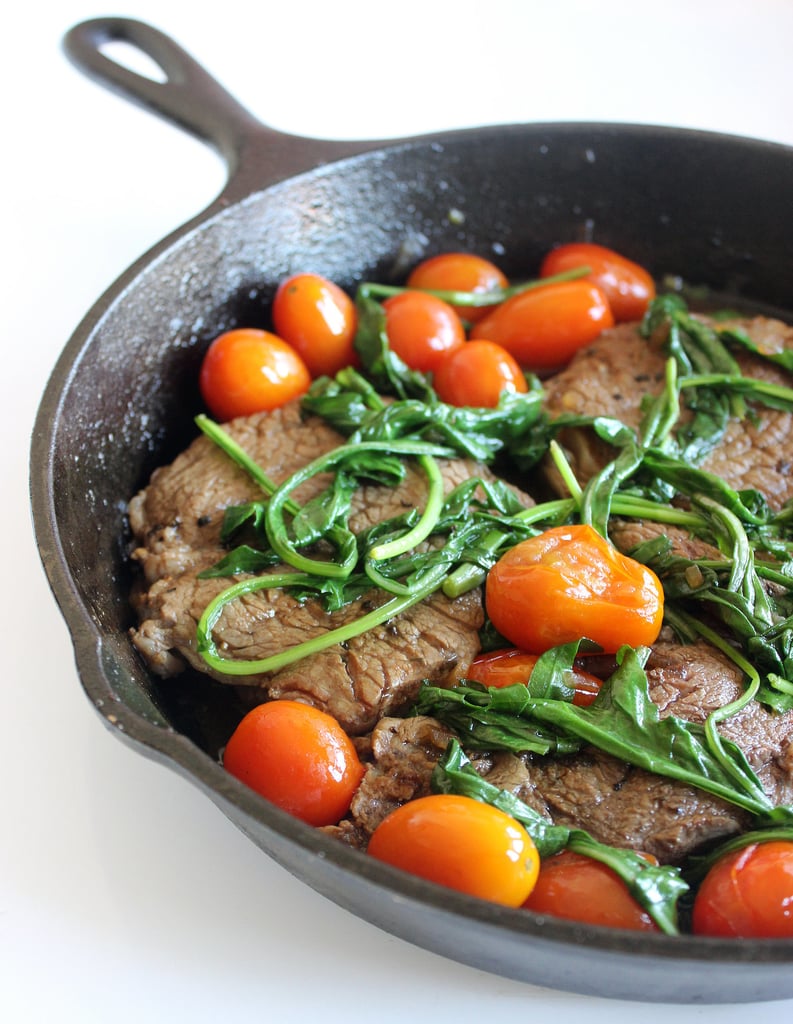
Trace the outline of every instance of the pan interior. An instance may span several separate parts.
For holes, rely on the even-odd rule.
[[[214,760],[238,713],[226,689],[206,680],[158,681],[145,670],[126,638],[131,621],[126,503],[158,465],[168,462],[197,434],[191,419],[201,409],[197,386],[198,367],[206,346],[218,333],[238,325],[269,327],[269,305],[279,281],[295,271],[318,271],[351,292],[362,279],[399,283],[417,260],[441,251],[468,250],[494,259],[511,278],[531,278],[545,252],[560,241],[591,240],[617,248],[648,268],[659,281],[670,274],[747,306],[776,312],[785,306],[793,209],[789,201],[793,155],[782,147],[675,130],[572,125],[490,129],[424,140],[363,154],[263,189],[205,219],[155,249],[97,304],[64,352],[45,395],[34,442],[34,511],[43,548],[60,566],[47,568],[73,631],[104,641],[100,670],[83,672],[83,682],[94,701],[112,699],[142,721],[185,736]]]

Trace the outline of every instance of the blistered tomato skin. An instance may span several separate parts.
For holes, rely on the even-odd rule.
[[[333,717],[316,708],[292,700],[275,700],[255,708],[244,717],[227,743],[223,757],[224,768],[256,792],[289,813],[311,825],[320,826],[337,824],[347,813],[353,796],[365,772],[353,743]]]
[[[487,900],[513,907],[520,907],[533,888],[539,868],[539,856],[532,840],[520,824],[500,810],[465,796],[437,794],[410,801],[389,814],[373,832],[368,845],[368,855],[437,884]]]
[[[357,362],[354,342],[357,326],[357,314],[353,300],[333,282],[317,274],[304,273],[291,276],[279,285],[273,301],[272,318],[276,333],[291,345],[300,354],[313,378],[323,375],[333,376],[340,370]]]
[[[199,386],[202,397],[212,415],[222,421],[274,409],[305,393],[311,382],[310,374],[299,354],[282,339],[268,331],[250,328],[242,328],[223,333],[211,343],[203,359],[199,375]]]
[[[625,883],[605,865],[590,858],[566,851],[545,859],[543,863],[534,889],[523,907],[538,913],[594,925],[642,931],[659,931],[658,926],[629,893]]]
[[[631,646],[650,645],[656,640],[662,626],[664,601],[661,583],[649,568],[623,554],[587,524],[552,528],[511,548],[491,569],[486,582],[486,608],[495,628],[515,646],[531,653],[541,653],[557,645],[585,638],[595,641],[607,653],[614,653],[626,644]]]
[[[450,353],[465,343],[465,331],[459,316],[446,302],[430,294],[417,291],[408,290],[388,298],[383,304],[386,321],[386,331],[390,348],[412,369],[422,372],[434,372]]]
[[[502,392],[527,393],[528,387],[525,376],[514,358],[500,346],[488,341],[470,341],[454,349],[439,365],[434,376],[433,385],[439,397],[444,403],[460,407],[496,408]]]
[[[770,841],[750,845],[722,857],[707,874],[696,894],[692,917],[692,929],[695,935],[734,938],[793,938],[793,841]]]
[[[473,326],[470,333],[470,339],[485,339],[497,343],[510,352],[523,369],[543,376],[565,367],[579,349],[590,343],[615,322],[606,295],[592,282],[583,279],[549,284],[514,295]]]
[[[517,648],[501,649],[478,655],[471,664],[465,674],[465,678],[478,682],[487,687],[501,688],[517,684],[528,684],[533,670],[539,658],[539,654],[530,654]],[[568,674],[566,682],[574,692],[572,703],[576,706],[588,706],[594,701],[600,690],[602,682],[599,678],[575,666]]]
[[[540,276],[544,278],[585,266],[591,268],[587,278],[600,287],[608,300],[616,322],[640,320],[657,292],[652,277],[646,269],[611,249],[594,243],[567,243],[553,250],[545,257],[540,268]]]
[[[406,281],[409,288],[443,291],[458,291],[480,294],[500,291],[508,287],[508,279],[495,264],[475,254],[460,252],[448,252],[429,258],[416,266]],[[462,319],[472,323],[481,319],[494,307],[490,306],[452,306]]]

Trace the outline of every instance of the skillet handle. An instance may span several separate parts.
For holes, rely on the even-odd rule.
[[[102,17],[81,22],[67,32],[63,40],[63,49],[73,64],[88,76],[125,98],[175,124],[214,148],[226,162],[228,181],[220,199],[226,202],[320,164],[374,148],[372,143],[323,141],[277,132],[262,123],[225,90],[199,63],[166,34],[141,21],[118,17]],[[120,41],[138,50],[156,64],[162,72],[164,80],[158,81],[130,69],[103,52],[103,46]]]

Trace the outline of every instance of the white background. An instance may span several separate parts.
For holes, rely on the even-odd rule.
[[[276,128],[327,138],[394,136],[492,122],[535,120],[609,120],[682,125],[745,134],[793,145],[793,4],[788,0],[711,0],[442,3],[380,0],[358,3],[132,1],[117,9],[64,0],[6,10],[0,40],[2,127],[0,252],[2,288],[2,475],[3,485],[2,688],[3,756],[0,787],[0,1017],[5,1021],[335,1021],[372,1018],[383,1024],[410,1016],[442,1022],[462,1019],[627,1021],[732,1022],[790,1017],[793,1003],[718,1007],[639,1006],[560,993],[499,979],[413,948],[338,909],[268,860],[188,783],[130,751],[103,728],[79,687],[69,641],[38,562],[27,504],[28,443],[37,401],[60,349],[95,299],[133,259],[209,202],[224,183],[224,168],[201,144],[89,82],[62,57],[59,38],[72,23],[98,14],[125,14],[153,22],[180,41],[253,112]]]

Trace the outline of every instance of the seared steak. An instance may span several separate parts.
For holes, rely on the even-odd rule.
[[[129,518],[136,544],[133,556],[142,570],[143,583],[135,598],[140,623],[132,633],[134,643],[155,672],[165,677],[180,672],[187,664],[205,673],[208,667],[196,650],[196,623],[210,600],[233,582],[227,578],[199,579],[199,574],[226,554],[219,538],[225,508],[263,497],[252,480],[209,440],[201,436],[171,464],[156,471],[148,487],[130,501]],[[415,695],[423,677],[447,683],[464,671],[479,649],[478,631],[483,619],[480,592],[474,591],[452,601],[439,594],[373,630],[266,676],[232,677],[211,673],[221,680],[253,688],[252,698],[257,702],[269,697],[302,699],[332,713],[351,734],[369,731],[380,716],[406,706]],[[385,601],[388,595],[376,589],[338,612],[329,615],[317,601],[298,602],[279,589],[259,591],[226,607],[213,633],[225,658],[260,659],[346,623]],[[276,484],[343,441],[341,437],[318,418],[302,419],[298,402],[275,412],[233,421],[226,429]],[[368,485],[357,493],[350,527],[356,532],[373,523],[425,505],[427,483],[420,469],[409,467],[405,480],[396,488]],[[442,469],[447,491],[469,477],[489,475],[482,465],[461,459],[444,461]],[[314,496],[328,481],[315,478],[292,496],[301,503]]]
[[[749,816],[737,807],[697,789],[632,766],[590,747],[574,755],[552,758],[517,756],[502,752],[476,757],[476,769],[496,786],[510,790],[554,823],[584,828],[602,842],[652,853],[663,863],[678,863],[702,845],[739,833],[749,825]],[[362,846],[381,820],[398,805],[428,792],[430,777],[452,734],[432,718],[421,718],[385,719],[378,724],[372,738],[373,758],[351,808],[350,820],[341,827],[348,839]],[[664,641],[657,643],[647,667],[651,698],[660,707],[662,717],[671,714],[692,721],[702,722],[709,712],[736,698],[742,685],[739,671],[721,653],[703,644],[684,646]],[[793,713],[777,716],[755,702],[721,726],[723,734],[741,746],[775,804],[793,801]]]
[[[545,406],[551,417],[567,414],[614,417],[636,429],[641,419],[641,402],[646,394],[658,394],[663,388],[666,357],[660,346],[641,337],[636,324],[625,324],[604,332],[597,340],[578,353],[565,370],[545,382]],[[755,488],[764,494],[772,508],[778,508],[793,497],[793,414],[767,408],[756,408],[751,417],[731,420],[722,443],[703,461],[702,468],[720,476],[735,489]],[[568,430],[561,437],[582,484],[614,457],[615,450],[586,430]],[[758,346],[770,353],[793,348],[793,328],[778,321],[761,317],[733,323],[746,331]],[[745,376],[791,386],[791,375],[784,370],[746,352],[735,356]]]

